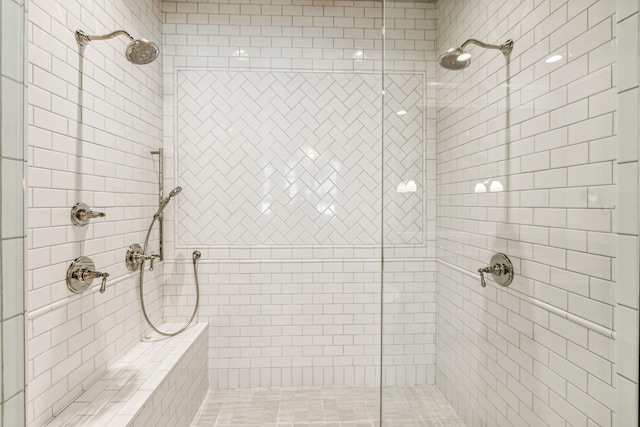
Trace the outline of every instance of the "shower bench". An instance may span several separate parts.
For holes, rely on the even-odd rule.
[[[151,339],[139,343],[65,409],[48,423],[46,427],[79,426],[139,427],[156,426],[189,426],[206,394],[208,387],[207,356],[208,338],[206,323],[198,323],[191,326],[184,332],[174,337],[162,339]]]

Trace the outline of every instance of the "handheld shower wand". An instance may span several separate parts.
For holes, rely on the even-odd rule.
[[[170,200],[182,191],[182,187],[179,186],[175,188],[170,192],[168,197],[167,197],[161,202],[159,207],[157,211],[154,215],[154,219],[156,219],[162,215],[162,213],[168,204]]]

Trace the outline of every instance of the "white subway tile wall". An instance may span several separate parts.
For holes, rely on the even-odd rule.
[[[157,205],[157,159],[149,152],[162,145],[162,59],[150,65],[134,66],[123,56],[127,39],[120,37],[107,41],[95,41],[86,47],[81,55],[73,33],[79,28],[90,34],[103,34],[120,29],[161,44],[161,0],[130,2],[94,2],[33,0],[28,2],[28,136],[28,225],[27,332],[27,423],[38,427],[57,414],[139,341],[146,328],[140,310],[137,273],[129,273],[124,264],[126,249],[131,243],[141,243]],[[65,273],[71,261],[80,255],[92,257],[97,269],[110,273],[105,294],[98,293],[99,281],[94,281],[91,289],[80,295],[73,294],[66,288]],[[155,321],[162,320],[161,267],[146,275],[147,305]],[[84,202],[96,210],[105,212],[107,217],[95,219],[85,228],[72,227],[69,209],[77,202]],[[157,232],[153,233],[151,249],[157,251]]]
[[[295,139],[281,132],[268,160],[305,176],[293,180],[332,198],[271,191],[270,203],[298,202],[297,209],[282,213],[279,235],[265,234],[259,217],[240,216],[232,196],[244,192],[244,180],[265,181],[243,159],[262,161],[253,151],[269,133],[247,139],[216,164],[213,134],[190,135],[198,156],[182,147],[183,124],[210,106],[198,97],[224,90],[202,79],[222,75],[244,79],[255,76],[298,78],[328,76],[360,82],[383,71],[382,2],[315,0],[91,1],[29,0],[28,38],[28,191],[26,375],[29,387],[26,398],[16,372],[4,373],[4,414],[17,414],[26,400],[28,425],[41,426],[58,413],[136,344],[146,329],[138,301],[138,275],[127,272],[122,261],[129,244],[141,243],[157,205],[158,160],[149,151],[165,146],[165,188],[186,188],[165,211],[165,263],[146,275],[147,305],[155,321],[185,322],[196,300],[190,251],[200,250],[201,305],[197,321],[209,323],[209,379],[211,388],[360,385],[385,385],[437,384],[468,425],[637,425],[638,295],[638,258],[637,1],[458,1],[386,3],[385,104],[376,125],[368,118],[365,128],[384,125],[384,152],[371,152],[376,144],[368,140],[336,163],[352,161],[356,167],[338,172],[352,183],[345,197],[318,188],[328,181],[309,151],[294,153]],[[7,34],[21,34],[18,1],[9,0],[2,5],[2,243],[3,285],[22,280],[16,266],[24,249],[22,216],[6,207],[20,202],[21,139],[20,110],[14,103],[22,91],[20,63],[5,59]],[[125,39],[90,43],[81,56],[73,34],[76,29],[102,34],[121,28],[162,45],[162,56],[151,65],[133,66],[124,58]],[[99,269],[111,272],[106,293],[70,294],[63,279],[70,261],[81,255],[91,256]],[[502,53],[470,45],[471,67],[457,73],[439,68],[437,54],[472,37],[491,43],[516,42],[507,67]],[[4,362],[21,358],[6,345],[20,340],[20,294],[13,289],[2,292]],[[518,274],[506,290],[491,282],[483,289],[475,272],[496,252],[509,253]],[[356,219],[347,217],[332,237],[308,228],[317,207],[329,200],[338,208],[355,207]],[[70,207],[80,200],[108,214],[80,230],[69,223]],[[263,85],[254,87],[242,106],[278,97]],[[220,168],[238,173],[229,184],[210,182]],[[383,104],[374,83],[357,100]],[[224,221],[206,202],[227,199]],[[267,126],[257,109],[246,129]],[[350,87],[340,104],[347,105],[359,93]],[[191,90],[185,92],[184,77],[199,76]],[[302,214],[297,211],[313,196],[319,199]],[[380,327],[383,320],[384,351],[380,367]],[[319,114],[302,122],[310,133]],[[370,226],[384,218],[383,233]],[[158,250],[158,236],[153,232],[151,250]],[[259,212],[261,200],[246,199]],[[302,111],[288,104],[285,114]],[[208,117],[191,124],[211,125]],[[383,154],[378,173],[372,167]],[[226,96],[236,103],[237,90]]]
[[[383,118],[381,95],[382,47],[382,3],[362,1],[212,2],[164,2],[164,144],[175,175],[167,178],[166,187],[184,186],[184,196],[166,217],[174,232],[166,246],[177,264],[166,267],[165,301],[167,322],[186,321],[196,300],[190,263],[192,249],[202,250],[200,265],[202,292],[199,320],[210,324],[210,385],[215,388],[286,386],[379,385],[381,219],[384,213],[385,272],[385,385],[433,384],[435,380],[435,263],[424,258],[435,256],[435,91],[432,82],[435,76],[435,6],[424,2],[387,4],[386,93]],[[380,137],[383,120],[385,128],[385,165],[381,165]],[[380,196],[384,189],[386,202],[383,212]]]
[[[25,110],[25,56],[24,52],[26,11],[23,2],[10,0],[2,2],[0,6],[1,56],[0,79],[0,148],[2,176],[0,180],[2,225],[0,234],[1,300],[0,331],[0,360],[2,367],[0,378],[2,385],[0,397],[0,425],[9,426],[19,426],[24,424],[25,380],[25,324],[24,319],[25,305],[24,301],[25,253],[25,204],[24,179],[26,166],[24,138],[25,130],[24,120]]]
[[[619,135],[628,134],[624,151],[629,157],[638,143],[633,112],[622,113],[622,102],[635,108],[638,100],[618,91],[638,76],[636,71],[616,65],[615,45],[634,44],[636,28],[625,41],[616,38],[616,16],[612,1],[569,2],[479,2],[475,1],[439,2],[438,48],[441,52],[472,37],[493,44],[513,39],[516,43],[507,64],[501,52],[470,45],[471,67],[459,72],[438,70],[437,147],[438,168],[437,183],[438,261],[438,296],[436,382],[468,425],[613,425],[616,408],[616,368],[614,332],[622,328],[620,313],[614,318],[622,271],[615,275],[616,231],[637,235],[637,163],[628,169],[616,163],[616,111],[634,125],[619,123]],[[514,263],[517,276],[508,289],[491,282],[483,289],[472,271],[488,264],[493,252],[507,252]],[[637,265],[637,238],[630,241],[623,268],[632,275],[631,265]],[[502,184],[499,192],[477,192],[478,183],[496,180]],[[629,281],[629,301],[637,302],[637,275]],[[615,201],[616,183],[627,190]],[[636,381],[637,371],[624,375],[627,381]],[[619,425],[633,425],[619,417]],[[637,361],[637,348],[630,358]]]

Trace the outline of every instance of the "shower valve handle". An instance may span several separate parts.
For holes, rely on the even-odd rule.
[[[101,286],[99,291],[100,293],[104,293],[106,290],[106,285],[108,276],[109,278],[109,273],[104,272],[106,273],[101,273],[100,277],[101,276],[102,277]]]
[[[481,285],[482,287],[486,287],[486,281],[484,275],[484,273],[488,273],[489,271],[488,272],[489,267],[485,267],[483,268],[478,268],[477,272],[480,274],[480,279]]]
[[[103,273],[102,277],[102,281],[100,291],[100,293],[104,293],[106,291],[106,287],[107,277],[109,277],[109,273]]]
[[[89,269],[82,269],[80,275],[80,280],[83,281],[91,280],[95,278],[102,278],[100,290],[100,293],[104,293],[106,290],[106,282],[109,275],[107,272],[93,271]]]
[[[100,291],[103,294],[106,290],[106,283],[109,273],[97,271],[93,262],[89,257],[79,257],[72,262],[67,271],[66,280],[69,290],[75,293],[79,293],[88,289],[95,278],[101,278],[102,280]]]
[[[499,276],[503,274],[508,271],[508,267],[503,264],[494,264],[496,265],[484,267],[477,270],[480,275],[481,281],[481,286],[486,288],[486,281],[484,275],[486,273],[490,273]]]
[[[154,263],[155,259],[160,259],[160,256],[158,255],[153,254],[151,255],[145,255],[145,259],[151,260],[150,261],[149,271],[153,271],[154,267]]]
[[[485,274],[491,274],[494,280],[499,284],[503,286],[508,286],[514,278],[514,269],[512,263],[506,255],[501,253],[496,253],[491,259],[491,265],[477,269],[477,271],[480,275],[481,286],[486,288]]]
[[[71,211],[71,220],[74,226],[82,227],[88,224],[90,219],[95,218],[102,217],[106,217],[105,213],[101,212],[92,211],[87,204],[81,202],[74,205]]]
[[[92,219],[91,218],[105,217],[105,213],[93,211],[81,211],[76,215],[83,219],[86,218]]]

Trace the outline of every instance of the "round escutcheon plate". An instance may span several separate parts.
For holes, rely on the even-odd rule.
[[[513,266],[509,258],[503,253],[497,253],[492,256],[490,263],[491,266],[501,265],[503,268],[497,271],[494,270],[491,274],[494,281],[498,284],[504,286],[508,286],[513,280],[514,275],[514,271]]]

